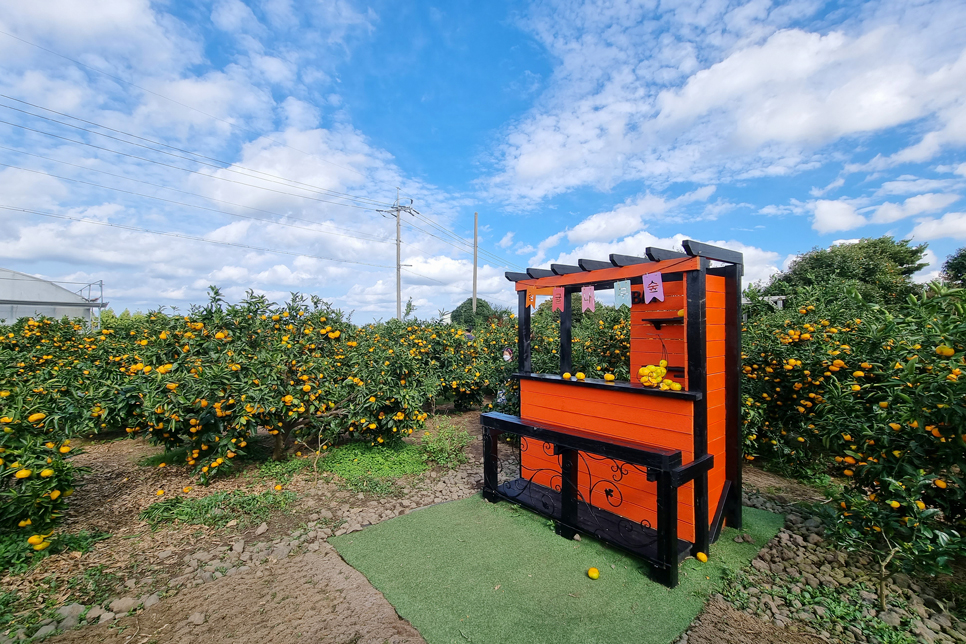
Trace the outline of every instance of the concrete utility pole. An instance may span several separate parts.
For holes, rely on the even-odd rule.
[[[402,320],[401,289],[401,210],[399,207],[399,188],[397,188],[397,198],[395,203],[396,219],[396,296],[397,304],[396,309],[397,319]]]
[[[385,214],[394,214],[396,219],[396,317],[401,320],[403,316],[402,310],[401,279],[401,213],[404,211],[412,215],[420,214],[412,206],[413,201],[410,199],[410,205],[401,205],[400,200],[399,189],[397,186],[397,199],[391,208],[387,210],[378,210],[376,211]]]
[[[478,213],[474,211],[474,233],[473,256],[473,274],[472,297],[472,310],[475,317],[477,307],[477,283],[478,261]]]

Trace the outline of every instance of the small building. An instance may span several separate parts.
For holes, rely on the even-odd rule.
[[[61,283],[79,287],[75,292],[57,283],[9,269],[0,268],[0,321],[6,324],[13,324],[18,318],[45,316],[55,318],[66,316],[73,318],[82,318],[89,323],[99,318],[99,311],[107,305],[103,300],[103,282],[87,283]]]

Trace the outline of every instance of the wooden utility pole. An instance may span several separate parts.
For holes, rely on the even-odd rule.
[[[474,211],[474,233],[473,256],[473,274],[472,297],[472,309],[474,316],[476,315],[477,305],[477,283],[478,261],[478,213]]]

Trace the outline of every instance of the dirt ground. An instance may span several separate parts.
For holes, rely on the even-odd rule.
[[[688,636],[688,644],[819,644],[825,640],[806,634],[794,633],[737,610],[725,602],[718,599],[711,599],[697,619]]]
[[[95,642],[106,644],[176,644],[211,643],[262,644],[266,642],[308,642],[324,644],[417,644],[425,641],[410,624],[398,617],[393,608],[362,574],[348,566],[327,543],[317,552],[304,554],[261,567],[254,571],[185,590],[137,615],[123,618],[110,625],[93,626],[66,633],[48,641],[63,644]]]
[[[218,529],[201,526],[171,526],[153,532],[136,514],[158,499],[157,490],[179,495],[186,486],[193,497],[236,488],[258,492],[272,488],[277,482],[256,477],[251,470],[236,477],[220,479],[207,488],[196,486],[184,467],[140,467],[137,462],[160,451],[141,440],[88,442],[76,463],[92,468],[77,492],[65,525],[67,531],[103,531],[113,535],[86,554],[66,553],[49,557],[27,574],[3,577],[0,589],[25,591],[45,584],[54,576],[65,580],[98,565],[115,576],[117,588],[100,588],[110,598],[161,591],[160,602],[134,615],[104,624],[73,630],[46,640],[58,643],[102,642],[119,644],[205,643],[298,641],[340,644],[424,642],[419,634],[360,573],[347,565],[323,539],[318,550],[267,563],[237,575],[182,589],[176,593],[164,590],[166,581],[183,573],[183,556],[201,548],[229,547],[233,540],[255,538],[255,525]],[[320,485],[309,473],[285,482],[285,488],[299,495],[298,507],[290,514],[273,516],[262,540],[284,537],[325,507],[351,521],[351,513],[391,507],[393,500],[335,492],[336,485]],[[801,644],[817,641],[785,630],[735,610],[723,602],[713,601],[707,606],[691,634],[689,642],[753,642]],[[815,491],[757,469],[746,468],[745,481],[749,486],[797,499],[814,498]],[[418,507],[440,501],[440,473],[429,473],[425,490],[414,483],[408,498]],[[475,439],[467,449],[470,462],[459,475],[467,481],[460,494],[474,493],[483,445]],[[447,416],[477,439],[481,434],[478,411]],[[58,596],[58,605],[76,601],[89,604],[82,596]],[[175,555],[159,561],[159,552],[170,550]]]

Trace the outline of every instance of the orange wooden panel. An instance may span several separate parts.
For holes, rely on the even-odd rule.
[[[725,340],[716,340],[712,341],[707,341],[707,356],[724,356],[726,348],[725,347]]]
[[[568,421],[567,416],[571,414],[576,418],[596,420],[602,423],[628,425],[634,427],[660,429],[688,434],[692,433],[693,416],[674,413],[665,413],[612,404],[599,407],[588,406],[584,401],[544,394],[526,396],[521,405],[543,409],[544,413],[557,415],[561,421],[550,423],[566,427],[579,427],[576,423]],[[600,423],[596,422],[584,429],[596,429]]]
[[[707,373],[710,374],[725,373],[725,367],[726,361],[724,356],[711,356],[709,355],[707,359]]]
[[[707,308],[722,309],[726,308],[727,299],[724,293],[712,292],[707,292],[706,297],[707,297],[706,304]]]
[[[636,340],[663,340],[664,342],[675,341],[684,341],[686,337],[686,332],[685,325],[679,323],[662,325],[659,331],[653,324],[646,322],[642,322],[631,327],[631,338],[632,342]]]
[[[646,411],[663,412],[691,417],[693,413],[693,404],[689,399],[654,396],[642,393],[613,390],[556,382],[545,382],[522,379],[521,384],[521,397],[536,394],[543,394],[588,402],[594,405],[618,405]]]
[[[688,461],[693,449],[693,439],[691,434],[658,428],[654,428],[611,421],[590,416],[575,416],[567,421],[569,425],[582,430],[591,432],[603,438],[617,438],[639,444],[643,447],[651,446],[682,451],[682,458]],[[536,424],[545,423],[554,423],[559,414],[554,410],[548,410],[537,405],[530,405],[522,411],[524,421],[532,421]]]
[[[579,427],[568,420],[567,415],[572,414],[576,417],[584,417],[608,423],[626,424],[636,427],[662,429],[688,434],[692,432],[692,414],[670,413],[649,407],[633,407],[622,404],[589,405],[583,400],[548,394],[531,394],[522,399],[522,405],[538,407],[559,417],[559,421],[552,424],[568,427]],[[594,423],[594,430],[599,423]]]
[[[726,278],[721,276],[707,275],[706,288],[708,292],[717,292],[724,293],[727,285]]]
[[[722,325],[713,325],[706,328],[706,336],[707,342],[724,341],[726,338],[726,328]]]
[[[684,342],[679,340],[664,340],[662,344],[661,340],[651,338],[644,338],[640,339],[632,340],[631,349],[631,355],[639,354],[642,355],[661,355],[666,352],[670,356],[681,356],[681,366],[684,366],[685,362],[682,357],[686,355],[686,346]]]
[[[709,326],[714,325],[724,325],[726,321],[726,311],[722,308],[713,308],[709,307],[706,312],[706,322]]]
[[[722,373],[707,376],[707,387],[708,391],[717,390],[724,390],[726,385],[726,375]]]

